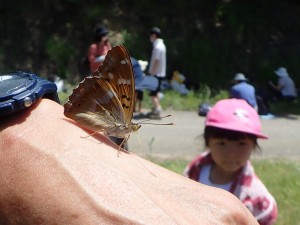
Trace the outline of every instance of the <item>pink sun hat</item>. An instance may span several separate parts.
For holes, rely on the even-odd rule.
[[[261,125],[259,117],[257,113],[245,100],[231,98],[233,99],[226,99],[218,101],[212,108],[208,113],[206,117],[205,126],[209,126],[236,131],[243,132],[255,135],[257,138],[268,139],[268,136],[261,133]]]

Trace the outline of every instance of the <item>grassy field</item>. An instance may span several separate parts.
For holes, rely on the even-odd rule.
[[[208,103],[212,105],[219,100],[222,99],[228,98],[229,94],[227,90],[214,90],[205,85],[201,85],[200,91],[191,91],[186,95],[184,96],[173,90],[164,90],[163,92],[164,96],[161,102],[163,108],[165,109],[180,110],[197,111],[199,106],[203,103]],[[285,114],[287,113],[300,115],[300,105],[298,101],[294,102],[281,102],[271,103],[270,106],[271,113],[276,114]],[[71,93],[74,86],[67,85],[67,92],[59,92],[59,97],[62,104],[64,104],[68,98]],[[143,108],[150,109],[152,108],[152,103],[147,91],[144,92]]]
[[[185,110],[197,110],[199,105],[205,102],[213,104],[218,100],[224,98],[228,98],[228,93],[225,91],[220,91],[217,93],[212,93],[211,89],[207,86],[203,86],[203,88],[198,92],[191,91],[188,95],[184,96],[180,95],[178,92],[171,90],[165,90],[163,94],[164,94],[163,100],[161,103],[164,109]],[[59,92],[59,97],[62,104],[65,103],[69,96],[72,92],[73,86],[67,85],[66,92]],[[144,92],[143,108],[149,109],[152,108],[152,103],[147,91]]]
[[[254,160],[253,163],[257,174],[261,179],[275,198],[276,198],[279,213],[276,225],[300,225],[299,218],[300,214],[300,161],[265,160]],[[151,161],[177,173],[181,174],[185,167],[188,162],[184,160],[179,159],[175,160],[169,160],[161,161],[157,159],[151,159]]]

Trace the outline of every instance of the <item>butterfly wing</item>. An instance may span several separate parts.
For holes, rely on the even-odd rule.
[[[98,77],[89,76],[84,79],[73,91],[68,100],[64,106],[64,114],[68,117],[76,121],[81,124],[85,127],[93,131],[105,131],[117,124],[124,124],[126,120],[123,108],[115,92],[108,81],[105,80]]]
[[[127,49],[122,45],[118,46],[114,46],[107,54],[103,63],[103,65],[98,68],[92,75],[93,76],[99,77],[108,81],[117,95],[119,100],[121,103],[124,112],[125,118],[125,124],[129,124],[132,119],[134,107],[135,95],[135,87],[133,70],[131,62],[130,56]]]

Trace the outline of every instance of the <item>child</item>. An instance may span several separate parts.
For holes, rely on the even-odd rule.
[[[276,202],[265,186],[255,173],[250,161],[250,156],[253,150],[258,147],[257,138],[267,139],[267,137],[261,133],[261,126],[258,114],[246,101],[238,99],[226,99],[220,101],[208,112],[205,123],[204,137],[206,146],[209,150],[196,157],[185,169],[184,175],[194,180],[204,184],[224,189],[232,193],[243,202],[252,213],[260,224],[269,225],[275,222],[277,215],[277,207]]]

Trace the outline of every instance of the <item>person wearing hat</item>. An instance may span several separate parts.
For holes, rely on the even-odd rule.
[[[112,47],[109,41],[108,34],[109,34],[109,30],[105,27],[101,25],[98,25],[95,30],[95,35],[93,43],[89,46],[88,53],[88,60],[90,64],[90,71],[91,73],[97,70],[98,67],[102,64],[107,53]]]
[[[294,82],[290,77],[286,69],[287,68],[281,67],[274,71],[274,72],[278,77],[278,81],[276,86],[271,80],[269,83],[273,93],[278,99],[295,100],[297,97],[297,91]]]
[[[234,85],[231,87],[230,92],[230,97],[232,98],[243,99],[257,111],[258,109],[255,92],[255,87],[246,82],[249,80],[245,77],[245,75],[241,73],[237,73],[234,78],[233,81]]]
[[[233,194],[246,206],[261,225],[270,225],[274,223],[277,217],[277,205],[274,198],[263,183],[256,174],[250,160],[251,153],[257,148],[259,148],[257,139],[267,139],[268,137],[261,132],[261,125],[259,117],[257,113],[245,100],[239,99],[224,99],[217,102],[208,113],[205,120],[204,139],[207,150],[198,156],[188,164],[184,171],[184,175],[198,182],[211,186],[229,191]]]
[[[153,45],[151,57],[149,65],[148,73],[153,76],[154,76],[159,80],[158,85],[156,90],[150,92],[150,97],[151,95],[153,105],[153,109],[148,115],[152,118],[160,118],[160,114],[162,111],[162,107],[161,107],[159,95],[160,91],[160,85],[162,81],[166,76],[166,47],[162,38],[161,37],[161,30],[157,27],[153,27],[150,31],[150,41]]]

